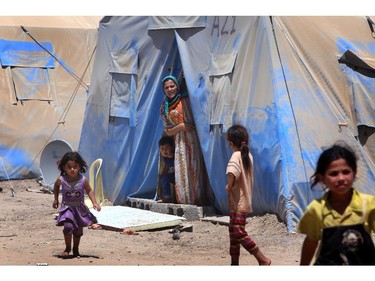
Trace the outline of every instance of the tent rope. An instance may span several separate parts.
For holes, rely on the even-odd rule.
[[[78,83],[73,93],[68,102],[66,107],[59,120],[58,123],[65,123],[65,119],[70,109],[77,94],[79,86],[79,84]],[[93,58],[94,54],[96,50],[96,45],[92,53],[84,71],[82,75],[82,79],[86,73],[91,62]]]
[[[12,183],[7,172],[6,168],[2,159],[2,157],[0,157],[1,162],[4,170],[7,177],[7,179],[11,187],[10,186],[11,192],[11,196],[14,197],[15,197],[15,195],[16,193]]]
[[[368,16],[366,16],[367,21],[369,25],[369,27],[371,31],[372,37],[375,38],[375,24],[373,20]]]
[[[69,74],[83,86],[86,90],[86,91],[88,90],[88,86],[84,83],[82,79],[76,75],[73,71],[67,68],[63,62],[62,62],[54,55],[48,50],[40,43],[36,40],[24,26],[20,26],[23,31],[37,44],[46,52],[60,64]]]
[[[30,168],[42,152],[44,148],[48,143],[60,125],[64,125],[65,124],[65,120],[72,105],[77,94],[79,88],[79,84],[77,84],[75,89],[68,102],[64,110],[59,119],[55,128],[46,141],[35,157],[31,163],[29,167],[30,170]],[[95,47],[86,66],[86,67],[82,74],[82,77],[84,77],[93,58],[96,51],[96,45]],[[82,81],[81,78],[80,81]]]

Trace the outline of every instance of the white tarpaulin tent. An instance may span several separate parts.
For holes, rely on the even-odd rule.
[[[11,179],[33,178],[41,175],[39,168],[40,157],[44,147],[51,141],[60,139],[68,142],[73,149],[77,150],[80,136],[92,69],[93,58],[97,42],[98,28],[101,17],[68,16],[1,16],[0,21],[0,128],[0,180]]]
[[[154,198],[157,181],[158,141],[162,133],[162,123],[159,113],[163,92],[160,82],[165,75],[184,76],[192,107],[202,150],[211,185],[215,195],[215,209],[224,214],[228,214],[225,170],[231,152],[226,143],[225,132],[232,124],[239,123],[246,126],[250,132],[255,171],[255,186],[253,202],[256,214],[275,213],[286,223],[289,231],[293,231],[307,204],[323,193],[311,191],[308,178],[313,174],[317,159],[323,148],[331,145],[338,140],[344,140],[356,150],[360,159],[356,187],[361,191],[374,194],[375,165],[374,67],[375,51],[374,26],[370,17],[269,17],[265,16],[153,17],[106,17],[100,22],[97,48],[79,150],[90,162],[103,157],[104,195],[115,204],[124,205],[128,197]]]

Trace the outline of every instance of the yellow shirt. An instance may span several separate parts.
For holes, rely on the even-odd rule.
[[[327,199],[329,192],[325,193],[322,198],[312,201],[308,206],[297,227],[299,232],[305,234],[310,240],[317,241],[321,239],[321,233],[323,228],[328,227],[332,227],[342,225],[350,225],[363,223],[368,233],[371,234],[371,230],[375,232],[375,196],[360,193],[353,188],[353,195],[350,203],[342,215],[333,209],[331,207],[327,201]],[[362,206],[364,202],[366,206]]]

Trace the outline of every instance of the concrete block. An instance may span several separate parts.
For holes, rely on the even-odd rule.
[[[159,203],[153,200],[147,199],[133,198],[129,198],[126,203],[127,206],[151,211],[154,212],[172,215],[176,216],[183,217],[187,220],[192,221],[200,220],[207,215],[211,215],[215,213],[213,207],[207,206],[201,206],[181,204],[165,203]]]

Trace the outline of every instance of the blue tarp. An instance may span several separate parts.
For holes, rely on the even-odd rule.
[[[49,42],[44,42],[40,43],[40,45],[34,42],[14,41],[0,39],[0,58],[2,66],[23,67],[33,67],[54,68],[54,58],[48,53],[53,53],[53,45]]]

